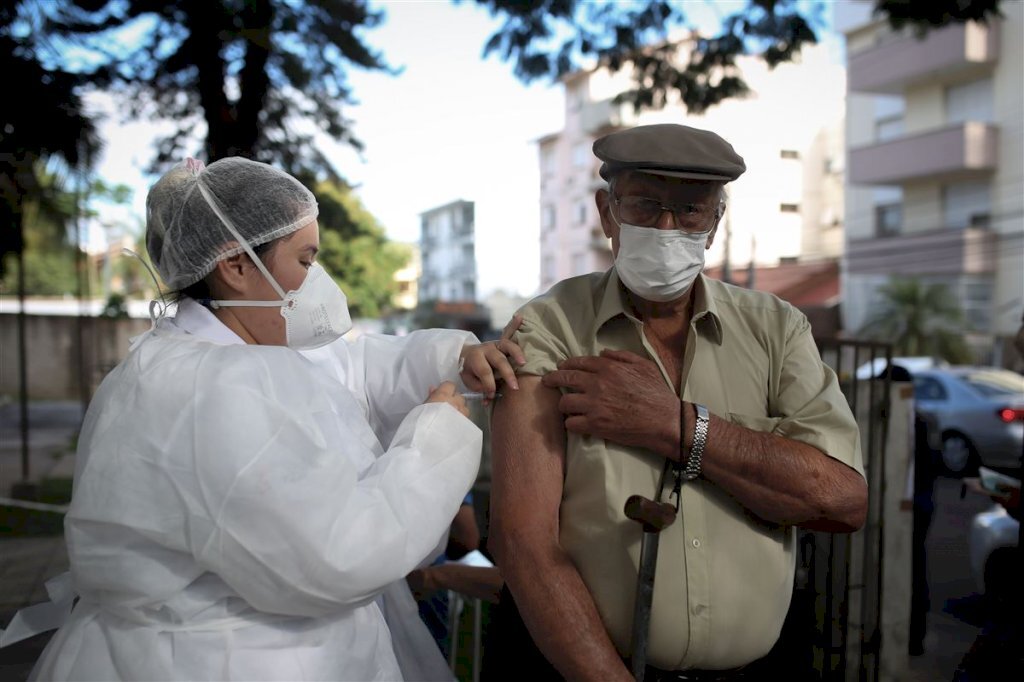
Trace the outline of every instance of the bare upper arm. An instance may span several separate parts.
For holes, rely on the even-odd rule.
[[[565,462],[565,433],[562,416],[558,409],[559,391],[542,386],[539,376],[522,375],[518,377],[519,391],[509,391],[495,404],[491,421],[492,443],[492,461],[491,522],[495,545],[493,549],[500,561],[507,556],[509,548],[522,549],[524,544],[558,542],[558,512],[562,493]]]

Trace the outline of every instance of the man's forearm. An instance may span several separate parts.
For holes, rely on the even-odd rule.
[[[833,532],[848,532],[856,530],[863,525],[866,512],[867,489],[864,480],[856,471],[807,444],[773,434],[754,431],[712,415],[707,445],[703,457],[703,471],[705,478],[722,488],[764,521]],[[687,452],[692,443],[693,415],[689,414],[685,445]],[[687,412],[692,413],[693,405],[685,404]]]
[[[589,592],[568,556],[559,548],[538,552],[524,551],[520,545],[501,564],[503,574],[523,619],[539,649],[566,680],[625,681],[632,679],[608,636]]]

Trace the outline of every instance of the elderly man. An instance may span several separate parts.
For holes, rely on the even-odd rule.
[[[517,340],[526,354],[517,392],[508,392],[493,411],[492,549],[529,634],[553,668],[524,670],[529,653],[501,657],[502,674],[531,679],[627,680],[633,651],[634,607],[643,527],[625,517],[624,502],[634,494],[674,505],[679,513],[660,534],[651,610],[641,628],[648,635],[646,679],[731,679],[749,673],[737,670],[764,656],[777,640],[790,602],[795,564],[795,526],[848,533],[863,525],[867,501],[857,426],[832,371],[822,363],[805,316],[775,296],[732,286],[702,276],[704,260],[725,209],[724,186],[746,170],[742,158],[717,134],[680,125],[653,125],[612,133],[593,144],[607,187],[596,191],[596,204],[616,261],[609,271],[567,279],[525,306]],[[492,645],[507,648],[500,626]]]

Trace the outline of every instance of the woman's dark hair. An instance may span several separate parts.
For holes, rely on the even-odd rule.
[[[183,298],[188,297],[204,304],[213,297],[206,278],[203,279],[178,291],[174,292],[173,297],[174,301],[179,301]],[[276,239],[252,247],[253,251],[260,260],[266,262],[266,258],[272,251],[280,239]]]

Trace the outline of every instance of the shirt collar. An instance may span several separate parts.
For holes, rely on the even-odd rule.
[[[635,317],[631,311],[626,291],[613,266],[605,275],[604,287],[598,307],[592,336],[596,336],[599,329],[610,320],[620,315],[635,321]],[[694,283],[695,293],[693,321],[696,329],[718,345],[723,343],[723,331],[714,297],[709,294],[705,276],[701,272]]]
[[[244,340],[219,320],[211,311],[190,297],[184,297],[178,302],[177,309],[173,322],[182,331],[221,345],[244,344]]]

